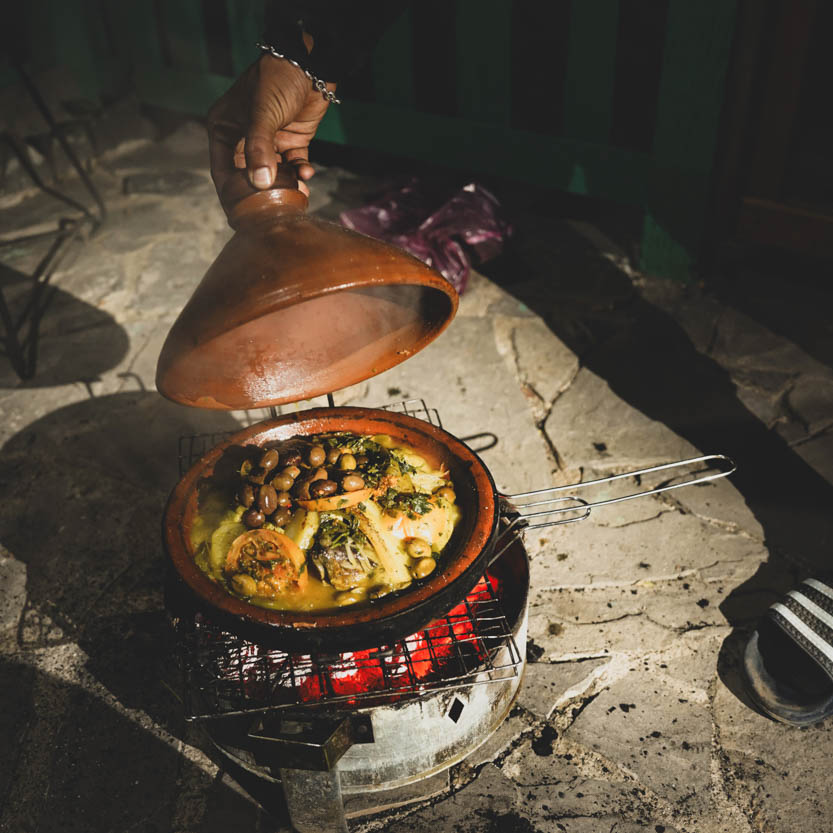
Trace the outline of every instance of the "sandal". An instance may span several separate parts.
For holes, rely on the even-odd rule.
[[[799,726],[811,725],[833,714],[833,581],[809,579],[771,606],[746,645],[743,661],[743,669],[748,693],[759,708],[774,719]]]

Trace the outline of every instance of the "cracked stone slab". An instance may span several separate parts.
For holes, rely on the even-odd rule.
[[[477,778],[458,792],[408,814],[401,820],[391,822],[385,826],[386,833],[434,833],[438,830],[459,830],[468,833],[497,833],[504,830],[513,830],[519,833],[537,833],[523,813],[524,804],[517,786],[494,765],[488,763],[481,771]]]
[[[764,531],[760,521],[749,507],[743,496],[732,483],[731,478],[719,480],[688,488],[679,489],[668,495],[668,499],[682,506],[689,512],[703,520],[720,525],[725,525],[728,530],[734,529],[741,530],[747,535],[760,540],[764,539]]]
[[[468,783],[473,773],[485,764],[494,762],[508,751],[521,735],[531,731],[536,724],[533,716],[524,709],[515,707],[508,716],[493,734],[454,769],[454,783]],[[527,681],[526,675],[522,687],[526,685]]]
[[[830,788],[829,763],[833,754],[833,724],[830,720],[804,729],[775,722],[751,710],[720,682],[714,700],[714,713],[719,733],[720,753],[720,773],[729,795],[750,818],[755,820],[756,829],[777,831],[781,833],[802,833],[809,830],[827,829],[833,816],[833,792]]]
[[[620,615],[611,615],[608,619],[582,623],[566,618],[558,604],[567,597],[559,591],[543,591],[536,594],[530,606],[529,635],[544,651],[544,657],[551,662],[559,663],[575,659],[589,659],[612,656],[621,653],[638,653],[662,649],[673,643],[676,635],[674,631],[652,621],[639,612]]]
[[[528,390],[530,396],[538,400],[544,417],[556,396],[567,389],[578,372],[579,359],[549,328],[539,317],[519,319],[505,316],[495,316],[494,321],[496,343],[499,350],[516,376],[523,389]]]
[[[767,556],[767,551],[760,542],[712,527],[693,516],[668,511],[645,523],[619,527],[604,527],[593,524],[593,519],[561,528],[557,538],[553,536],[553,548],[534,556],[531,565],[532,586],[538,588],[613,583],[618,584],[643,580],[670,578],[709,568],[712,577],[722,577],[735,583],[749,577]]]
[[[797,345],[778,335],[748,316],[730,307],[724,307],[717,323],[715,336],[711,353],[722,366],[744,372],[752,370],[773,371],[794,374],[804,373],[828,375],[829,371],[823,364],[806,353]]]
[[[497,446],[481,453],[499,488],[510,493],[548,486],[552,483],[551,464],[545,442],[536,429],[525,399],[514,378],[498,355],[490,319],[468,317],[456,320],[446,332],[425,349],[402,364],[369,380],[362,398],[352,403],[373,406],[408,398],[421,398],[440,412],[443,428],[460,438],[490,431],[497,436]]]
[[[587,767],[579,754],[575,752],[562,753],[554,750],[555,731],[545,729],[542,737],[527,740],[507,757],[502,766],[502,772],[517,784],[524,801],[526,812],[537,829],[548,830],[560,829],[558,823],[566,824],[580,819],[596,821],[595,830],[606,830],[601,825],[602,819],[610,817],[648,824],[653,818],[652,809],[645,796],[645,791],[638,783],[624,780],[611,771],[610,778],[599,777],[598,766]]]
[[[556,663],[542,662],[531,662],[527,664],[522,685],[517,703],[541,719],[549,719],[559,701],[575,692],[580,693],[592,682],[595,671],[606,664],[605,659],[589,659]]]
[[[522,302],[515,298],[508,292],[473,269],[470,273],[468,286],[460,299],[457,317],[492,317],[497,318],[501,316],[530,319],[534,317],[534,313]]]
[[[725,624],[726,620],[719,606],[728,593],[720,584],[711,584],[689,578],[658,582],[646,579],[625,587],[588,587],[581,590],[544,590],[536,592],[531,610],[531,616],[543,618],[547,624],[544,645],[554,643],[562,648],[581,639],[580,632],[584,630],[588,646],[597,644],[598,640],[585,631],[595,628],[609,636],[610,627],[620,623],[625,630],[638,623],[625,620],[643,617],[642,624],[649,623],[681,632]],[[536,634],[544,629],[536,620],[535,627]]]
[[[617,681],[587,705],[565,732],[566,739],[591,749],[638,779],[640,783],[683,812],[697,816],[710,811],[712,721],[706,705],[696,700],[697,690],[690,686],[688,696],[682,696],[678,686],[672,687],[636,665],[631,672]]]
[[[644,671],[658,679],[662,679],[670,688],[676,688],[684,697],[686,691],[695,690],[702,695],[703,702],[718,673],[718,660],[723,643],[732,630],[728,627],[693,630],[679,635],[666,649],[640,658]]]
[[[787,395],[788,408],[806,425],[808,433],[814,433],[823,427],[827,427],[833,424],[833,374],[828,374],[821,376],[807,374],[798,379]]]
[[[570,386],[556,401],[546,422],[545,429],[560,456],[570,465],[586,465],[613,473],[642,468],[648,465],[693,457],[699,453],[696,448],[662,424],[651,419],[615,396],[606,382],[590,370],[582,368]]]

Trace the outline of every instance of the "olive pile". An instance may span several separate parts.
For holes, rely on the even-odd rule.
[[[281,449],[271,448],[262,451],[256,464],[250,460],[245,461],[240,471],[243,481],[237,492],[236,501],[247,510],[242,517],[243,523],[250,529],[260,528],[267,520],[283,528],[289,521],[297,501],[314,500],[365,489],[365,480],[358,469],[368,463],[367,455],[353,453],[336,447],[326,449],[321,445],[315,444],[305,448],[289,447]]]

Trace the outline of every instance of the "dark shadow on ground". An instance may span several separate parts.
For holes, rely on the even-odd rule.
[[[163,587],[167,563],[161,546],[161,520],[168,493],[178,478],[177,444],[179,436],[234,430],[240,426],[228,414],[190,409],[170,403],[154,392],[136,392],[91,399],[63,407],[30,424],[0,448],[0,542],[26,566],[28,602],[19,630],[19,643],[26,649],[67,641],[78,642],[88,656],[87,669],[126,707],[142,710],[170,731],[180,722],[181,706],[169,691],[179,687],[164,651],[168,634],[163,608]]]
[[[268,816],[221,773],[208,772],[183,754],[177,741],[148,731],[138,720],[108,705],[101,697],[26,664],[0,657],[0,739],[5,753],[0,757],[0,829],[38,833],[111,833],[115,831],[143,831],[192,830],[196,833],[224,833],[230,830],[260,830],[270,833],[287,828],[278,803],[273,817]],[[249,790],[244,774],[236,773],[235,778]],[[177,737],[185,732],[181,718]]]
[[[37,305],[41,311],[33,331],[35,352],[32,356],[26,346],[24,362],[34,368],[34,376],[23,381],[13,367],[8,354],[0,357],[0,388],[35,387],[47,387],[82,382],[88,383],[98,380],[100,375],[120,363],[129,350],[129,339],[124,329],[107,313],[54,286],[45,285],[39,291]],[[14,320],[23,315],[32,299],[33,279],[0,262],[0,288]],[[28,318],[19,333],[21,339],[28,337],[30,331]],[[6,327],[0,321],[0,336],[6,336]]]
[[[833,303],[833,287],[830,280],[833,264],[828,260],[815,259],[797,254],[778,251],[741,252],[723,267],[720,274],[710,285],[710,289],[720,301],[743,312],[798,345],[809,355],[828,367],[833,368],[833,319],[830,314]]]
[[[509,253],[480,269],[545,320],[552,331],[579,355],[584,366],[605,380],[618,396],[654,420],[664,424],[704,452],[723,452],[735,458],[739,469],[731,479],[762,526],[770,556],[753,577],[739,585],[721,604],[721,610],[735,630],[725,643],[718,669],[725,684],[746,702],[738,683],[736,644],[778,594],[791,588],[800,576],[829,567],[833,532],[833,487],[741,403],[729,375],[714,360],[696,351],[685,331],[668,315],[642,299],[626,276],[603,258],[576,232],[557,218],[547,219],[545,206],[525,211],[517,220],[520,236]],[[593,460],[570,461],[571,465],[591,464]]]

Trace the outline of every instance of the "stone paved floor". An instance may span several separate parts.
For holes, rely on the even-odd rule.
[[[803,731],[776,724],[750,709],[739,683],[738,652],[760,612],[801,574],[830,559],[833,467],[833,379],[830,330],[811,331],[797,312],[785,323],[775,290],[742,311],[754,278],[731,299],[633,274],[622,253],[593,227],[517,208],[519,236],[511,255],[473,277],[454,324],[435,344],[400,367],[335,396],[338,403],[374,405],[417,396],[440,408],[445,428],[460,436],[493,431],[500,442],[483,456],[504,491],[591,478],[712,450],[730,453],[740,465],[732,480],[609,508],[583,523],[530,535],[532,586],[527,674],[515,709],[496,735],[450,774],[453,793],[422,805],[352,824],[354,830],[502,833],[823,831],[833,829],[833,795],[828,785],[833,733],[830,721]],[[0,363],[0,829],[14,833],[90,831],[272,831],[286,829],[286,822],[260,808],[256,786],[235,784],[199,730],[184,723],[175,679],[163,660],[166,637],[161,591],[164,563],[157,531],[166,496],[177,478],[176,437],[230,429],[258,415],[203,413],[173,406],[153,391],[155,362],[168,327],[229,233],[207,177],[201,129],[187,124],[162,143],[139,141],[106,158],[95,176],[111,207],[109,222],[54,279],[57,293],[42,326],[39,374],[25,385]],[[315,178],[313,208],[328,217],[361,200],[372,182],[332,168]],[[2,209],[3,232],[44,222],[54,212],[46,198],[32,196]],[[23,244],[5,252],[6,265],[26,271],[38,253]],[[123,194],[124,177],[149,174],[159,179],[147,192]]]

